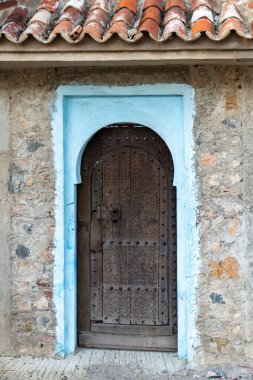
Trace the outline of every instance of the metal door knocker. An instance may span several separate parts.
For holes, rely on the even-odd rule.
[[[121,215],[119,206],[112,206],[112,208],[110,212],[111,220],[114,222],[116,222],[120,220],[120,217]]]

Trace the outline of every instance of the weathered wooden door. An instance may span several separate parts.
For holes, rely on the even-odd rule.
[[[170,153],[164,142],[148,128],[129,126],[103,128],[88,144],[82,162],[82,184],[78,189],[78,331],[79,345],[90,347],[112,347],[175,350],[176,346],[176,203],[175,189],[173,185],[173,165]]]

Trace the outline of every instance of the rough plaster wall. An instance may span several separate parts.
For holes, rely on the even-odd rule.
[[[12,341],[16,351],[34,354],[53,354],[55,336],[52,297],[52,279],[53,259],[51,255],[54,229],[54,179],[50,127],[50,106],[54,101],[55,88],[63,84],[114,84],[125,85],[149,83],[188,83],[196,90],[196,117],[194,131],[196,142],[196,163],[200,192],[199,222],[202,229],[201,252],[201,270],[197,295],[199,312],[197,322],[201,345],[196,348],[197,361],[204,364],[216,362],[244,362],[253,356],[253,329],[252,325],[253,303],[252,289],[253,247],[252,229],[253,169],[251,165],[253,153],[251,117],[253,110],[251,91],[253,78],[253,68],[206,67],[180,68],[159,68],[109,69],[59,69],[20,71],[5,74],[9,82],[11,105],[12,146],[10,190],[12,198],[12,232],[10,241],[12,265],[12,298],[11,311]]]
[[[244,264],[243,269],[245,272],[245,293],[246,297],[245,306],[245,351],[248,356],[253,356],[253,280],[252,282],[253,276],[253,164],[253,127],[252,123],[253,115],[253,106],[251,101],[253,84],[253,70],[248,70],[246,80],[243,93],[243,137],[244,149],[243,156],[244,162],[243,167],[244,189],[244,227],[245,233],[244,240],[245,238],[244,255]]]
[[[12,340],[15,351],[33,354],[54,353],[54,327],[52,297],[52,277],[53,265],[52,250],[54,226],[54,176],[52,166],[51,135],[50,130],[50,78],[43,73],[44,79],[48,84],[44,87],[41,77],[41,73],[27,74],[19,72],[10,76],[10,95],[12,143],[12,160],[11,165],[9,191],[12,197],[12,233],[10,242],[12,269],[12,296],[11,309],[12,313],[11,324]]]
[[[198,357],[203,363],[215,361],[225,361],[230,362],[232,358],[241,361],[245,356],[244,336],[245,332],[245,303],[247,298],[245,292],[244,253],[243,198],[243,140],[242,125],[243,121],[242,106],[242,98],[245,69],[222,69],[198,70],[198,83],[196,87],[197,113],[195,129],[197,156],[197,168],[200,184],[200,200],[199,217],[202,231],[201,250],[201,272],[199,276],[199,282],[198,303],[199,307],[198,328],[201,333],[202,346],[197,349]]]
[[[9,113],[9,97],[7,87],[7,83],[4,78],[4,76],[0,74],[0,215],[1,219],[0,224],[0,301],[0,353],[10,353],[10,288],[9,284],[10,278],[10,266],[8,242],[8,238],[10,231],[10,212],[8,188],[9,174],[10,144]]]

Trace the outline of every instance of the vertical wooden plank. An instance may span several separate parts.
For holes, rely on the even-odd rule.
[[[96,252],[91,252],[91,321],[102,321],[102,266],[102,253],[103,252],[100,251]]]
[[[167,252],[168,256],[167,261],[167,276],[168,290],[167,294],[168,300],[168,323],[173,329],[174,333],[176,333],[177,327],[177,248],[176,225],[176,189],[173,185],[174,170],[172,158],[168,149],[164,143],[160,138],[159,143],[159,151],[160,161],[163,166],[165,172],[167,177],[167,195],[168,203],[167,207],[168,213],[168,239],[167,237],[168,244],[168,248]]]
[[[130,295],[127,289],[127,284],[128,278],[126,269],[127,267],[128,244],[130,236],[130,151],[128,147],[122,147],[121,149],[113,150],[103,158],[103,222],[102,226],[103,230],[103,289],[103,307],[104,311],[103,318],[104,323],[117,323],[130,324]],[[116,221],[112,221],[112,211],[116,208],[119,210],[120,219]]]
[[[106,285],[111,285],[116,286],[127,285],[128,279],[128,275],[127,264],[128,266],[127,257],[127,247],[115,244],[114,246],[109,244],[104,244],[103,255],[103,283]]]
[[[104,261],[103,270],[103,289],[104,295],[103,300],[104,306],[103,321],[104,323],[129,324],[130,320],[130,293],[127,284],[128,274],[126,269],[127,267],[127,247],[117,246],[118,247],[105,246],[103,254]]]
[[[91,208],[90,201],[91,195],[90,180],[85,160],[83,158],[82,163],[82,184],[77,189],[78,206],[77,211],[77,283],[78,311],[77,315],[78,331],[88,331],[90,327],[90,257],[89,252],[90,248],[89,244],[90,232]]]
[[[126,242],[130,236],[130,157],[130,152],[128,147],[117,150],[113,150],[103,158],[103,236],[103,240],[108,241],[113,240],[114,242],[119,241]],[[111,213],[114,207],[118,207],[120,210],[120,219],[116,222],[112,222]]]
[[[131,256],[132,264],[131,280],[132,284],[131,297],[131,324],[148,324],[152,325],[157,323],[158,317],[158,250],[153,250],[149,247],[157,247],[159,238],[159,189],[160,167],[159,162],[151,155],[142,149],[132,148],[131,151],[131,218],[132,248]],[[152,287],[150,282],[152,278]]]
[[[173,327],[175,335],[177,331],[177,229],[176,227],[177,223],[176,200],[177,197],[176,192],[176,187],[172,186],[171,187],[170,197],[171,207],[169,208],[170,212],[170,231],[171,229],[170,237],[171,235],[170,244],[170,252],[169,265],[170,273],[169,271],[170,287],[170,297],[171,301],[169,310],[171,310],[170,314],[170,323]]]
[[[168,249],[169,249],[168,240],[168,194],[169,190],[168,181],[167,175],[162,165],[160,165],[160,222],[159,253],[159,324],[168,324],[168,307],[169,309],[168,300],[168,258],[169,254]]]
[[[91,179],[91,187],[92,185],[91,194],[92,194],[91,201],[91,224],[90,247],[90,261],[91,283],[91,292],[90,294],[91,302],[90,306],[91,310],[91,321],[102,321],[102,295],[103,297],[102,288],[103,271],[102,258],[102,239],[101,216],[102,192],[102,161],[97,161],[93,169]]]
[[[158,242],[159,230],[159,174],[160,166],[157,159],[142,149],[132,148],[131,151],[131,231],[135,243],[141,240],[144,241],[153,241]]]
[[[146,288],[143,292],[143,315],[142,324],[147,325],[157,325],[158,323],[158,303],[159,299],[157,295],[158,295],[158,289],[156,290],[155,291],[156,287],[150,287],[149,291],[147,293]]]
[[[103,323],[107,323],[122,324],[129,325],[130,319],[129,315],[130,313],[129,309],[130,301],[130,293],[126,287],[116,286],[115,287],[111,286],[109,287],[105,285],[103,289],[104,291],[104,296],[103,301],[104,299],[103,310]]]

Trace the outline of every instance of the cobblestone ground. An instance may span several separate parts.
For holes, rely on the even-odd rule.
[[[185,361],[178,359],[176,354],[148,352],[121,351],[113,350],[84,350],[79,350],[74,356],[70,356],[64,359],[54,358],[42,358],[22,357],[18,358],[4,357],[0,358],[0,380],[37,380],[41,379],[52,380],[84,380],[88,379],[93,380],[144,380],[191,379],[195,378],[200,379],[205,379],[212,375],[211,370],[217,372],[213,372],[213,378],[220,378],[221,377],[234,380],[238,379],[247,379],[252,380],[253,367],[248,366],[237,369],[228,366],[223,372],[213,368],[205,371],[199,371],[187,369]]]

